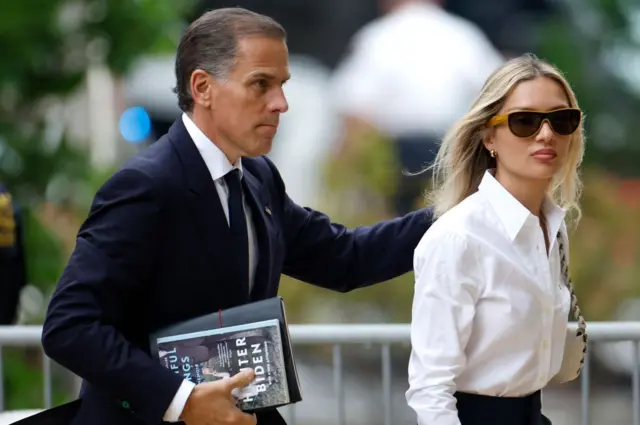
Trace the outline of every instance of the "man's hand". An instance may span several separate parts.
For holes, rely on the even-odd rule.
[[[180,419],[187,425],[257,425],[257,420],[255,415],[245,413],[236,407],[236,403],[231,391],[236,388],[242,388],[250,384],[256,375],[252,369],[245,369],[232,377],[212,382],[208,382],[196,385],[187,400]]]

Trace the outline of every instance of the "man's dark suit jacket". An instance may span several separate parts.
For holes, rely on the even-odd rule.
[[[148,148],[130,158],[97,192],[88,217],[80,228],[75,247],[50,303],[43,328],[42,342],[47,356],[83,378],[82,403],[72,425],[158,425],[183,380],[180,376],[164,368],[149,356],[148,336],[151,331],[177,321],[277,295],[281,273],[335,291],[344,292],[387,280],[412,270],[413,250],[431,223],[431,209],[420,210],[403,217],[372,226],[349,229],[333,223],[323,214],[296,205],[286,194],[284,184],[275,166],[265,157],[243,158],[244,185],[256,226],[259,256],[254,286],[249,296],[236,281],[236,267],[227,243],[230,232],[216,189],[206,166],[179,118],[166,135]],[[259,425],[284,424],[282,418],[275,411],[258,415]]]

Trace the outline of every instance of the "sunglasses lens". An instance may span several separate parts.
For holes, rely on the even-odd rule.
[[[556,111],[549,114],[549,121],[552,127],[555,132],[561,135],[569,135],[576,131],[580,123],[581,117],[581,113],[577,110],[562,110],[560,111]]]
[[[541,113],[524,111],[522,112],[517,112],[510,114],[508,123],[511,131],[516,137],[529,137],[536,133],[540,125],[543,118]]]
[[[556,111],[546,114],[538,112],[528,111],[516,112],[509,115],[509,127],[511,131],[515,136],[525,138],[534,135],[540,128],[543,118],[547,117],[554,132],[560,135],[569,135],[576,131],[581,121],[581,115],[580,110],[568,109]]]

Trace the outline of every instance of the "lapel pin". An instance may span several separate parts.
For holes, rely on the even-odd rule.
[[[265,210],[268,215],[271,215],[272,213],[269,207],[265,207]]]

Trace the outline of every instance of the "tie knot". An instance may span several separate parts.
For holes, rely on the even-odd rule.
[[[235,186],[239,185],[241,178],[241,173],[239,169],[235,168],[234,168],[224,176],[225,182],[226,180],[227,185],[231,185]]]

